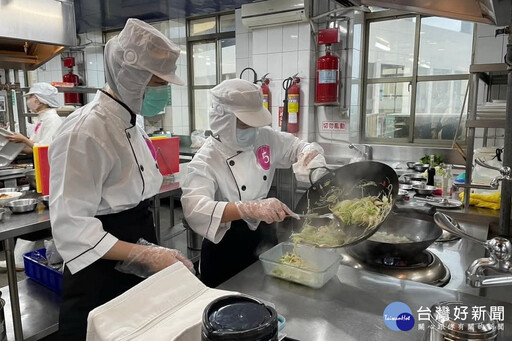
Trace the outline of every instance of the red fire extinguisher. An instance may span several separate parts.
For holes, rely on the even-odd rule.
[[[288,122],[287,131],[291,133],[297,133],[299,130],[299,119],[300,97],[300,78],[295,76],[294,77],[292,86],[288,90]]]
[[[261,83],[261,87],[263,95],[263,104],[266,109],[270,111],[271,111],[271,94],[269,86],[270,80],[271,79],[267,78],[268,73],[262,77],[260,81]]]
[[[71,57],[67,57],[63,59],[64,66],[69,68],[68,73],[63,76],[63,82],[72,83],[76,86],[80,85],[81,81],[78,75],[73,74],[73,66],[75,66],[75,58]],[[83,95],[79,93],[64,93],[64,99],[66,105],[83,105]]]
[[[330,44],[326,44],[326,55],[321,57],[317,61],[316,90],[315,103],[334,103],[338,102],[339,82],[339,58],[335,56],[331,55],[331,48]]]

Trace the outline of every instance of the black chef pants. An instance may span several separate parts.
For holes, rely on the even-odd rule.
[[[215,244],[205,238],[202,243],[200,267],[201,281],[206,285],[210,287],[216,287],[258,260],[258,256],[265,251],[277,244],[277,237],[275,227],[266,223],[262,222],[255,231],[250,230],[246,222],[242,220],[232,221],[230,228],[219,243]]]

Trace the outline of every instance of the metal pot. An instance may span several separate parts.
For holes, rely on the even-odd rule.
[[[426,185],[423,183],[420,185],[414,185],[413,188],[418,194],[425,195],[431,195],[436,189],[436,187],[434,186]]]
[[[333,187],[341,190],[340,195],[336,200],[354,199],[369,196],[375,196],[390,195],[392,200],[396,200],[399,186],[397,175],[393,168],[383,163],[372,161],[362,161],[343,166],[335,170],[331,170],[314,184],[311,180],[312,172],[310,176],[311,187],[303,194],[296,207],[295,211],[300,214],[320,214],[332,213],[329,209],[329,205],[322,200]],[[371,228],[363,228],[359,225],[343,226],[342,229],[346,236],[347,242],[340,246],[345,246],[355,244],[371,236],[387,218],[387,215],[380,224]],[[325,220],[321,219],[313,219],[312,224],[319,226],[325,225]],[[362,188],[357,186],[361,181],[374,183],[376,185],[366,186]]]
[[[422,173],[429,168],[429,165],[428,165],[421,163],[415,163],[413,167],[413,169],[417,171]]]
[[[402,175],[403,183],[409,184],[413,181],[427,181],[423,175],[419,173],[407,173]]]
[[[379,232],[383,232],[397,236],[406,237],[412,241],[408,243],[400,243],[384,242],[368,239],[356,245],[350,246],[350,251],[355,254],[358,258],[363,260],[368,259],[370,260],[381,259],[385,257],[401,257],[405,258],[414,256],[426,249],[437,239],[442,235],[442,229],[437,226],[432,219],[421,219],[413,218],[398,214],[392,213],[388,217],[379,228]]]

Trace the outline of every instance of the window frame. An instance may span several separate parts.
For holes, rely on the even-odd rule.
[[[420,49],[421,27],[421,19],[431,17],[424,15],[410,13],[394,10],[384,11],[366,14],[364,22],[362,86],[361,93],[361,112],[360,116],[361,140],[366,143],[393,145],[428,146],[434,146],[443,147],[451,145],[452,140],[425,139],[414,138],[416,118],[416,106],[418,83],[424,82],[465,80],[469,82],[470,77],[469,66],[467,74],[435,75],[418,75],[418,62]],[[369,54],[370,25],[373,23],[400,19],[405,18],[416,18],[415,26],[412,71],[411,76],[368,78],[368,72],[369,66],[368,62]],[[409,134],[407,138],[395,138],[367,137],[366,130],[366,111],[367,103],[366,98],[368,91],[368,85],[373,84],[396,83],[409,82],[410,89],[410,109]],[[466,103],[465,111],[467,114],[468,106]],[[466,142],[458,140],[461,144]],[[472,50],[474,50],[474,38],[473,45]]]
[[[234,11],[220,13],[188,18],[186,25],[187,47],[187,59],[189,86],[188,85],[189,99],[189,119],[191,130],[192,131],[196,130],[195,107],[195,90],[207,90],[211,89],[217,85],[222,81],[222,50],[221,41],[224,39],[235,39],[235,30],[226,32],[220,32],[221,28],[221,17],[226,15],[235,14]],[[216,74],[216,85],[194,85],[194,79],[193,50],[193,44],[202,44],[215,42]],[[199,19],[208,18],[212,18],[215,17],[216,23],[216,33],[207,34],[190,36],[190,22]]]

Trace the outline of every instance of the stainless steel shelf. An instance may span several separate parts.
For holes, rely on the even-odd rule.
[[[30,279],[26,279],[18,282],[19,297],[22,319],[23,335],[25,341],[29,341],[38,340],[58,331],[58,320],[60,299],[60,295]],[[9,287],[7,286],[0,289],[2,293],[2,297],[6,302],[4,309],[5,318],[8,340],[14,340],[14,336],[9,291]]]
[[[505,125],[505,118],[501,119],[485,119],[467,120],[466,123],[466,127],[469,128],[503,128]]]
[[[494,63],[492,64],[472,64],[471,63],[469,72],[472,73],[481,73],[500,72],[507,72],[507,65],[504,63]]]

